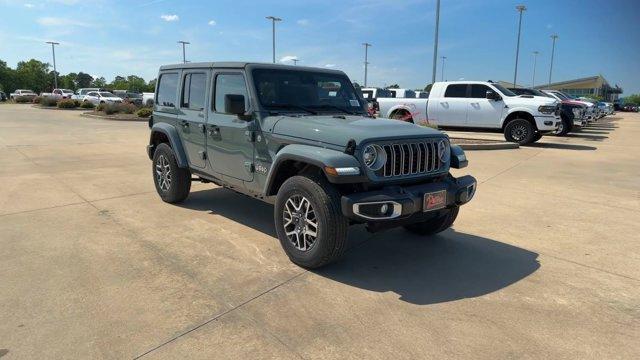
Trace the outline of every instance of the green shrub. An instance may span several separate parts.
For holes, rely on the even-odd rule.
[[[16,103],[30,103],[32,101],[29,97],[23,96],[17,96],[13,98]]]
[[[53,97],[43,97],[40,102],[41,106],[43,106],[52,107],[57,106],[57,99]]]
[[[105,104],[104,109],[104,111],[106,115],[110,115],[115,114],[119,112],[119,108],[117,105],[113,104]]]
[[[137,109],[138,108],[134,105],[130,103],[121,103],[117,105],[118,112],[126,114],[133,114]]]
[[[77,107],[76,103],[74,100],[68,99],[64,99],[57,102],[57,107],[63,109],[72,109]]]
[[[87,109],[91,109],[95,108],[95,105],[92,103],[88,101],[85,101],[80,104],[81,109],[82,108]]]
[[[40,96],[35,97],[32,101],[35,104],[40,104],[42,100],[42,97]]]
[[[100,104],[96,107],[96,111],[105,111],[105,105],[106,104],[102,103]]]
[[[136,115],[141,118],[147,118],[151,116],[153,111],[152,110],[151,108],[145,108],[147,107],[139,109],[136,113]]]
[[[72,100],[75,104],[76,107],[80,107],[81,105],[81,104],[80,100],[75,99],[73,100]]]

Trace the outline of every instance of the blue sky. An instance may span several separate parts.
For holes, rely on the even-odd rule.
[[[435,0],[352,0],[212,1],[140,0],[136,1],[98,0],[0,0],[0,58],[14,67],[19,60],[34,58],[51,63],[51,51],[44,42],[52,39],[61,43],[57,50],[58,70],[63,73],[83,71],[112,80],[115,75],[140,75],[148,80],[155,77],[158,67],[163,64],[180,62],[182,55],[178,40],[190,41],[187,51],[188,61],[245,60],[271,62],[271,24],[264,16],[275,15],[284,19],[277,27],[277,58],[286,61],[292,57],[300,59],[300,65],[328,67],[344,70],[355,81],[363,83],[363,41],[372,43],[369,53],[369,84],[380,86],[397,83],[403,87],[416,88],[431,82]],[[570,0],[554,1],[442,0],[439,55],[446,56],[445,79],[513,80],[517,24],[516,4],[523,3],[529,8],[524,14],[518,80],[523,86],[532,84],[533,51],[539,51],[536,83],[548,81],[552,33],[558,34],[553,81],[603,74],[612,85],[619,84],[627,94],[640,92],[640,1],[623,1]]]

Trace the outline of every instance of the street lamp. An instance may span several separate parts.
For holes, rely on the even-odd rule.
[[[266,19],[272,20],[272,50],[273,54],[272,55],[273,57],[272,60],[274,64],[276,61],[275,42],[275,23],[279,21],[282,21],[282,19],[277,17],[271,16],[267,16]]]
[[[185,45],[190,44],[190,42],[184,41],[180,40],[182,41],[178,41],[179,44],[182,44],[183,56],[183,63],[187,63],[186,58]]]
[[[524,11],[526,10],[526,6],[522,5],[517,5],[516,9],[519,13],[519,18],[518,33],[517,40],[516,57],[515,64],[514,79],[513,83],[514,87],[517,87],[516,83],[517,79],[518,60],[519,54],[520,41],[521,31],[522,16]]]
[[[537,51],[533,51],[534,59],[533,69],[532,84],[532,88],[535,87],[535,75],[536,71],[537,55],[539,55],[539,52]]]
[[[365,48],[365,57],[364,64],[365,68],[364,75],[364,87],[367,87],[367,81],[368,63],[369,65],[368,58],[368,47],[369,47],[373,46],[369,43],[366,43],[366,42],[362,44]]]
[[[301,60],[297,59],[292,59],[292,60],[294,64],[294,66],[297,66],[297,63]]]
[[[57,75],[56,63],[55,54],[55,45],[59,45],[59,43],[57,42],[50,41],[45,43],[50,44],[51,44],[52,50],[53,59],[54,75],[54,88],[58,88]]]
[[[555,45],[556,41],[559,36],[556,34],[552,34],[551,37],[553,41],[552,50],[550,67],[548,84],[550,85],[551,83],[552,75],[553,63],[554,59]]]
[[[433,60],[432,81],[432,83],[435,83],[436,79],[437,60],[438,42],[439,24],[440,4],[440,0],[437,0],[436,7],[436,11],[435,32],[434,47]]]
[[[444,81],[444,73],[445,63],[445,59],[447,59],[447,57],[443,56],[441,57],[442,61],[441,76],[441,81]]]

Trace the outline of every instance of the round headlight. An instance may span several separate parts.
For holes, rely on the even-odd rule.
[[[450,146],[448,141],[443,139],[438,142],[438,154],[439,158],[442,163],[447,163],[450,159]]]
[[[364,164],[371,170],[376,171],[382,168],[386,162],[386,153],[381,146],[377,145],[369,145],[364,148],[363,155],[362,154]]]

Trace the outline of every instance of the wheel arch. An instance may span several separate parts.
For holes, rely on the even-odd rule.
[[[504,130],[507,124],[511,121],[517,119],[522,119],[526,120],[531,123],[535,130],[538,131],[534,116],[528,112],[524,111],[517,110],[510,113],[506,116],[504,121],[503,122],[502,126],[502,130]]]

